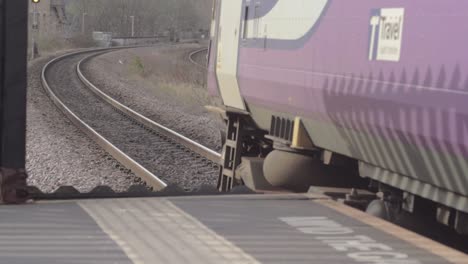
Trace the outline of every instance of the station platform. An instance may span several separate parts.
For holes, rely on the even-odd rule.
[[[140,198],[35,202],[31,204],[0,207],[0,263],[17,264],[32,263],[36,264],[67,263],[289,263],[321,263],[325,264],[344,263],[414,264],[423,263],[468,263],[466,255],[396,226],[331,200],[324,196],[312,194],[277,194],[271,195],[239,195],[187,197]]]

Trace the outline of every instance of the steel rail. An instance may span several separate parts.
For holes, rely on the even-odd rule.
[[[168,185],[158,177],[149,171],[107,140],[77,116],[61,101],[51,88],[46,77],[46,72],[51,65],[63,59],[81,54],[92,52],[106,51],[118,49],[123,49],[121,48],[107,48],[105,49],[98,49],[86,50],[63,55],[56,58],[50,61],[42,68],[41,78],[43,87],[46,93],[59,110],[77,127],[84,133],[93,140],[107,152],[124,166],[129,169],[138,177],[142,179],[155,190],[160,190],[166,187]]]
[[[190,53],[189,56],[189,61],[198,67],[205,69],[207,69],[207,66],[199,63],[197,62],[193,59],[193,56],[204,51],[206,51],[209,49],[207,48],[201,48],[203,49],[196,50]]]
[[[195,141],[188,138],[183,135],[172,130],[144,116],[119,102],[100,90],[86,78],[82,72],[81,67],[83,63],[100,54],[93,54],[86,57],[78,63],[76,69],[80,80],[100,98],[126,115],[143,125],[161,134],[166,137],[203,157],[217,164],[220,164],[221,154],[206,147]]]

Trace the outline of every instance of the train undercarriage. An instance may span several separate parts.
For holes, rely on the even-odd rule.
[[[321,190],[346,204],[359,208],[373,215],[392,222],[408,226],[420,226],[422,221],[437,222],[454,229],[461,234],[468,235],[468,214],[462,211],[376,180],[362,175],[362,162],[343,155],[319,148],[314,146],[299,118],[293,120],[272,116],[270,130],[266,131],[258,128],[249,113],[241,111],[217,109],[226,123],[226,131],[222,133],[223,148],[221,165],[218,182],[218,190],[225,192],[243,185],[255,191],[278,192],[284,191],[303,192]]]

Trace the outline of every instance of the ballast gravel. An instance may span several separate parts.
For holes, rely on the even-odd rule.
[[[104,92],[121,103],[151,119],[167,127],[216,151],[221,152],[220,130],[225,129],[221,119],[205,109],[205,104],[210,104],[210,102],[195,100],[197,96],[208,96],[205,85],[206,71],[192,64],[188,59],[188,55],[192,50],[201,49],[199,45],[164,46],[158,47],[147,47],[115,51],[94,57],[82,66],[83,74],[94,84]],[[174,71],[169,75],[173,76],[169,85],[181,86],[182,84],[186,85],[173,90],[173,95],[163,95],[157,90],[162,89],[159,84],[153,81],[157,78],[165,78],[164,74],[167,69]],[[148,69],[143,77],[132,75],[131,70],[136,58],[141,59],[141,63]],[[192,91],[181,91],[181,89],[192,89]],[[175,74],[179,70],[184,72]],[[146,76],[154,74],[159,76]]]
[[[52,192],[61,186],[70,185],[82,192],[86,192],[100,185],[106,185],[117,191],[125,191],[131,185],[144,183],[132,173],[124,168],[67,120],[63,114],[52,103],[43,90],[40,77],[43,66],[57,54],[32,61],[28,67],[28,80],[27,161],[26,167],[29,175],[28,183],[37,187],[45,192]],[[183,72],[184,81],[193,82],[196,89],[207,89],[203,87],[205,80],[205,71],[190,66],[186,56],[192,49],[200,47],[195,45],[175,46],[161,45],[156,47],[115,51],[94,58],[84,65],[83,69],[86,76],[101,89],[109,95],[144,115],[217,151],[221,150],[219,131],[223,128],[223,124],[217,118],[206,111],[203,104],[196,102],[182,105],[178,97],[164,96],[154,92],[154,83],[136,78],[130,78],[126,75],[129,67],[136,55],[144,61],[149,57],[154,60],[158,60],[158,55],[164,54],[172,59],[172,66],[180,64],[193,69],[193,72]],[[200,179],[199,173],[195,173],[195,177],[183,180],[186,189],[189,184],[214,184],[214,180]],[[148,69],[163,74],[165,73],[156,67]],[[60,85],[71,86],[69,82]]]
[[[106,185],[117,191],[126,191],[130,185],[143,184],[140,179],[124,168],[120,167],[119,163],[109,156],[90,139],[83,134],[60,113],[45,93],[42,87],[40,75],[43,67],[53,56],[37,59],[29,63],[28,68],[27,124],[27,145],[26,168],[29,176],[27,184],[36,186],[44,192],[52,192],[61,186],[70,185],[82,192],[86,192],[100,185]]]
[[[163,139],[159,136],[143,128],[130,119],[125,117],[119,113],[107,103],[102,101],[79,80],[76,73],[76,66],[79,61],[91,54],[81,54],[69,57],[52,64],[46,74],[50,87],[65,105],[77,116],[110,142],[155,175],[168,184],[176,185],[185,190],[190,191],[197,189],[203,185],[214,185],[217,175],[217,168],[175,145]]]

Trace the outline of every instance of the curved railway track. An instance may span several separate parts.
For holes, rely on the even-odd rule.
[[[56,58],[45,65],[42,71],[42,81],[44,89],[54,103],[69,120],[119,162],[143,180],[156,191],[162,189],[169,184],[176,184],[188,191],[199,185],[215,183],[220,155],[216,152],[207,148],[188,138],[128,108],[104,93],[87,79],[82,72],[83,64],[93,57],[115,49],[116,48],[81,51],[69,54]]]
[[[196,50],[190,53],[188,57],[189,61],[196,66],[200,68],[206,69],[208,65],[200,63],[194,58],[198,55],[204,52],[208,51],[208,48],[201,48],[203,49]]]

